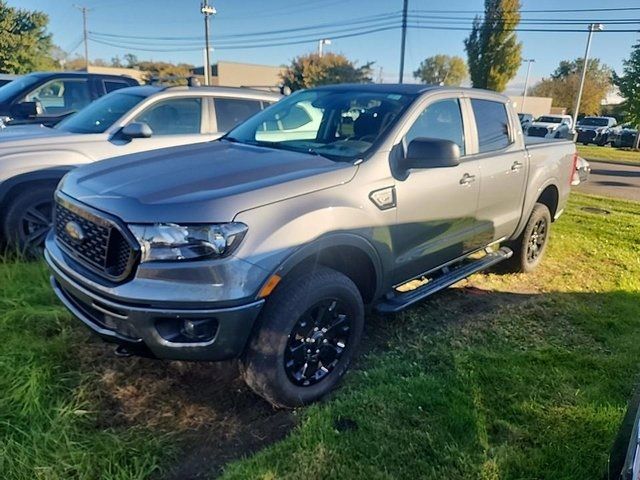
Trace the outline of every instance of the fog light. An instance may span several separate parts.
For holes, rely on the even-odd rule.
[[[192,340],[203,341],[209,341],[214,337],[217,325],[217,322],[213,320],[198,320],[188,319],[183,322],[181,333],[186,337]]]

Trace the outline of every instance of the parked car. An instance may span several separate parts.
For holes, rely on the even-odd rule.
[[[96,74],[81,72],[44,72],[25,75],[0,88],[0,120],[5,125],[40,124],[47,126],[53,126],[64,118],[80,110],[98,98],[117,89],[140,85],[135,79],[123,76]]]
[[[243,120],[256,113],[266,106],[279,100],[279,95],[257,90],[217,87],[163,87],[139,86],[119,90],[103,97],[76,114],[66,119],[53,128],[29,125],[12,127],[0,132],[0,220],[4,238],[14,247],[31,250],[41,245],[49,228],[53,203],[53,191],[64,174],[75,166],[111,157],[166,147],[214,140]]]
[[[577,158],[573,142],[535,139],[526,147],[518,118],[508,98],[494,92],[433,86],[362,84],[329,86],[297,92],[239,125],[217,142],[172,148],[106,160],[76,169],[65,176],[56,194],[55,227],[46,239],[45,258],[51,270],[53,289],[69,311],[105,340],[117,343],[120,354],[138,353],[167,359],[212,360],[240,358],[243,375],[252,389],[276,406],[291,407],[314,401],[337,385],[355,353],[363,331],[365,305],[387,314],[399,311],[468,276],[503,261],[513,271],[530,272],[540,264],[548,243],[551,224],[565,209]],[[288,116],[299,117],[301,109],[313,108],[323,120],[303,137],[297,131],[287,136]],[[277,140],[262,135],[272,129],[281,133]]]
[[[522,129],[526,132],[526,130],[534,120],[534,118],[532,114],[524,113],[518,113],[518,115]]]
[[[1,87],[7,84],[20,77],[19,75],[7,74],[0,74],[0,87]]]
[[[571,185],[576,186],[587,181],[591,171],[591,167],[587,160],[579,156],[578,155],[576,162],[576,169]]]
[[[622,148],[631,148],[635,146],[636,137],[639,131],[631,125],[633,124],[628,123],[617,127],[611,130],[608,137],[609,141],[613,147]]]
[[[528,127],[525,131],[526,136],[549,138],[561,138],[565,139],[569,138],[573,125],[572,117],[569,115],[550,115],[552,114],[539,117],[532,123]]]
[[[617,125],[616,119],[612,117],[603,117],[589,116],[583,118],[577,122],[576,130],[577,134],[577,142],[583,143],[585,145],[592,143],[603,146],[610,142],[609,137],[610,130]]]

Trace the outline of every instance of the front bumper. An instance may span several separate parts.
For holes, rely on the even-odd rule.
[[[237,306],[216,308],[208,304],[190,302],[181,306],[167,299],[166,305],[156,302],[152,305],[135,305],[101,295],[65,273],[57,264],[50,252],[45,250],[45,259],[52,273],[51,282],[56,295],[73,315],[106,341],[123,345],[135,353],[148,354],[161,359],[214,361],[235,358],[241,355],[251,333],[254,323],[262,308],[264,300],[255,301]],[[201,341],[186,338],[182,333],[187,320],[206,324],[211,334]]]

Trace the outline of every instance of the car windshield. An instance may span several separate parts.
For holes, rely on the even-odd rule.
[[[550,123],[559,123],[563,122],[561,117],[541,116],[536,120],[537,122]]]
[[[367,152],[381,135],[393,125],[416,96],[386,92],[372,92],[364,89],[335,90],[325,89],[302,91],[282,100],[233,129],[224,139],[230,141],[321,155],[334,160],[350,161],[360,158]]]
[[[6,102],[13,99],[14,96],[19,93],[23,90],[37,83],[42,77],[38,75],[32,74],[14,80],[4,86],[0,87],[0,102]]]
[[[73,133],[103,133],[125,114],[146,97],[129,93],[115,92],[102,97],[75,114],[65,119],[53,128],[55,128]]]
[[[587,117],[582,119],[579,123],[579,125],[590,126],[607,126],[608,124],[608,119],[604,118],[594,117]]]

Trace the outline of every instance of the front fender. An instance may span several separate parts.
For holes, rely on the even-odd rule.
[[[0,205],[3,203],[11,191],[15,188],[32,183],[41,182],[57,183],[75,166],[63,166],[65,167],[46,168],[13,176],[0,184]]]

